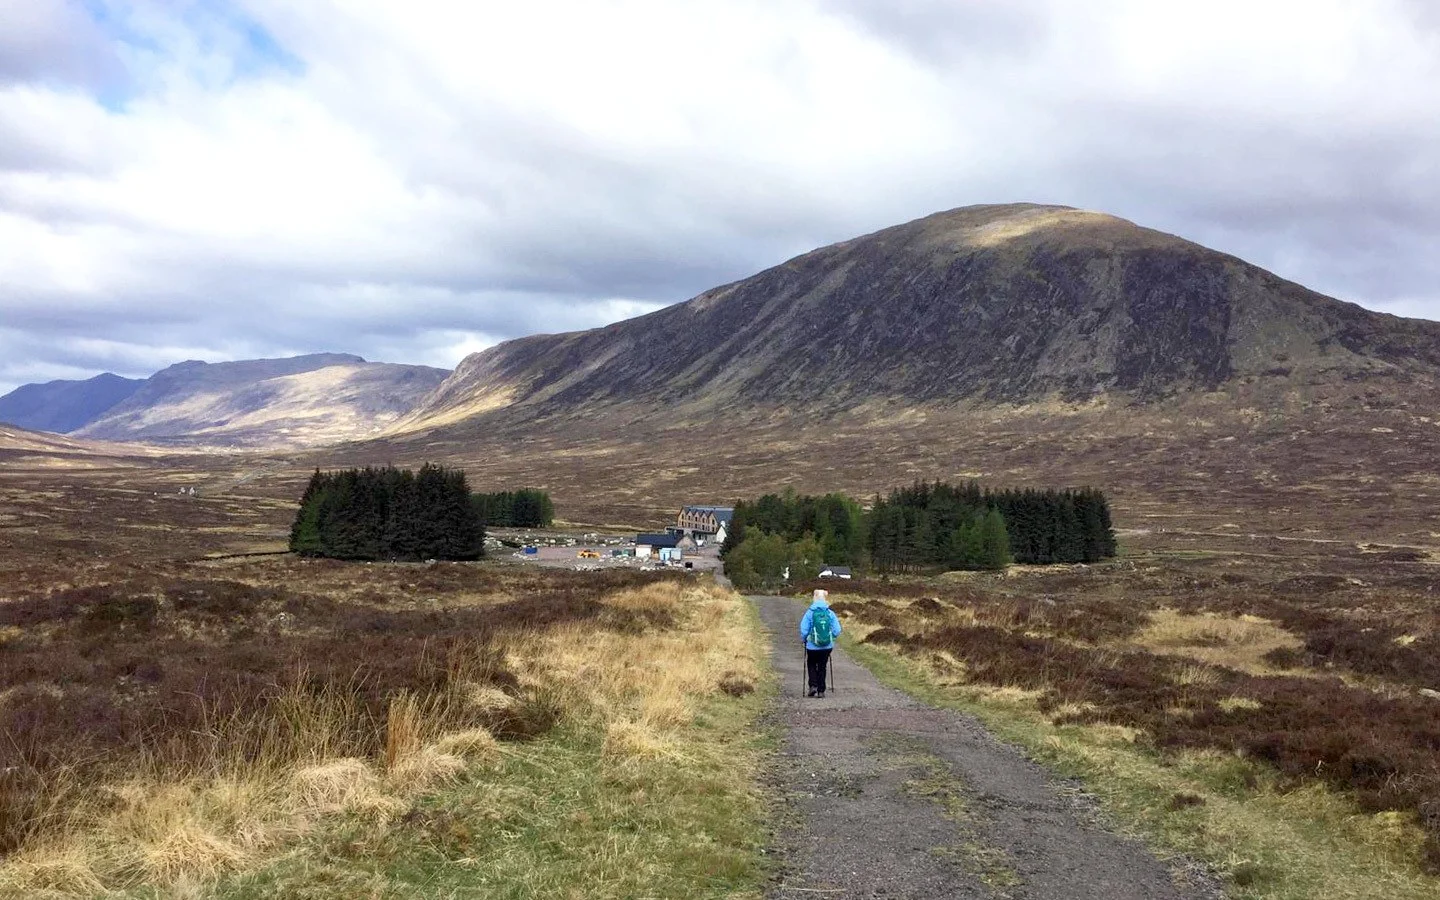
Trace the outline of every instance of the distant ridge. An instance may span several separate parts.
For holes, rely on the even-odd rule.
[[[92,439],[195,446],[268,447],[307,446],[351,440],[373,434],[407,412],[445,378],[447,371],[428,367],[369,362],[352,354],[321,353],[289,358],[210,363],[193,360],[175,364],[155,374],[125,400],[73,434]]]
[[[34,431],[64,433],[83,427],[129,397],[144,384],[144,379],[127,379],[109,372],[84,380],[57,380],[42,384],[26,384],[0,398],[0,421]]]
[[[79,438],[194,446],[287,447],[332,443],[372,435],[408,411],[443,380],[447,371],[429,367],[373,363],[351,354],[324,353],[281,359],[210,363],[193,360],[175,364],[144,380],[125,384],[125,396],[97,411],[98,401],[85,408],[75,407],[52,410],[50,424],[57,427],[82,419],[83,423],[66,431]],[[94,394],[71,388],[69,394],[51,391],[48,396],[89,398]],[[22,402],[37,392],[22,387],[4,399],[19,397]]]

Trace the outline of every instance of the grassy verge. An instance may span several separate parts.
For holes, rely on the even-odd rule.
[[[1364,814],[1353,803],[1319,784],[1291,787],[1264,766],[1229,754],[1201,751],[1162,753],[1148,747],[1135,730],[1106,725],[1054,724],[1053,716],[1040,712],[1036,692],[951,682],[931,668],[888,647],[858,643],[846,635],[845,648],[885,682],[933,704],[971,713],[1002,739],[1018,745],[1051,768],[1080,780],[1099,798],[1113,821],[1129,827],[1156,847],[1184,853],[1208,862],[1226,877],[1231,897],[1281,900],[1367,898],[1397,900],[1432,898],[1440,894],[1440,880],[1422,875],[1418,865],[1424,836],[1409,817],[1398,813]]]
[[[687,579],[611,585],[561,578],[553,597],[531,592],[522,600],[493,597],[476,606],[462,600],[454,613],[423,613],[413,648],[419,659],[438,655],[429,633],[448,637],[432,678],[387,685],[383,693],[358,695],[343,681],[306,677],[268,699],[256,693],[257,712],[233,730],[261,754],[106,750],[106,756],[132,766],[128,778],[116,764],[89,770],[101,778],[74,779],[75,769],[35,769],[47,779],[10,809],[34,813],[32,798],[64,797],[75,808],[29,829],[0,866],[0,897],[516,897],[759,896],[764,807],[755,785],[763,740],[751,728],[763,705],[762,655],[753,610],[737,595]],[[173,613],[164,599],[147,643],[157,648]],[[163,732],[153,721],[142,749],[192,737]],[[47,648],[71,626],[62,621],[44,633]],[[207,744],[225,745],[226,723],[219,723]],[[465,643],[471,618],[483,631]],[[72,775],[62,791],[50,782]]]
[[[543,739],[510,746],[487,764],[471,765],[458,780],[422,797],[398,818],[349,815],[265,869],[233,877],[220,884],[215,896],[226,898],[474,897],[483,898],[760,897],[763,805],[754,785],[761,747],[753,725],[763,706],[765,690],[759,690],[754,615],[737,596],[687,594],[688,626],[670,635],[593,640],[574,634],[556,635],[523,648],[532,677],[558,691],[575,714]]]

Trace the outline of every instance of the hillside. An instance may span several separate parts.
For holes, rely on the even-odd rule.
[[[11,426],[7,424],[0,424],[0,454],[11,456],[22,454],[82,454],[88,452],[93,445],[54,434],[29,430]]]
[[[189,361],[170,366],[145,381],[139,389],[97,419],[74,432],[75,436],[110,441],[133,441],[178,445],[270,447],[307,446],[343,441],[370,435],[396,420],[441,383],[447,372],[429,367],[373,363],[348,354],[316,354],[294,358],[216,363]]]
[[[108,372],[85,380],[57,380],[42,384],[23,385],[0,398],[0,421],[31,430],[64,433],[83,427],[132,395],[144,383],[142,379],[127,379]]]
[[[1283,388],[1374,377],[1433,385],[1440,370],[1440,323],[1397,318],[1325,297],[1233,257],[1108,215],[1060,207],[1020,204],[956,209],[821,249],[649,315],[592,331],[521,338],[471,356],[398,431],[457,423],[472,417],[515,419],[587,411],[610,405],[670,404],[677,415],[764,405],[804,416],[872,404],[1026,403],[1049,398],[1072,403],[1099,397],[1147,402],[1265,378]]]
[[[1019,205],[954,210],[822,249],[654,314],[591,331],[521,338],[470,356],[420,408],[381,439],[308,457],[301,465],[443,462],[465,467],[477,488],[535,485],[550,490],[563,519],[641,525],[669,520],[681,503],[727,502],[773,490],[846,491],[863,498],[919,478],[978,479],[990,485],[1093,485],[1108,490],[1125,526],[1245,529],[1347,539],[1356,534],[1428,542],[1440,531],[1432,458],[1440,432],[1440,323],[1396,318],[1326,297],[1227,255],[1111,217],[1055,207]]]

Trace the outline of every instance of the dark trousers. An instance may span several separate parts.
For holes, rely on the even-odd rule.
[[[811,689],[822,692],[826,690],[826,675],[828,662],[833,648],[817,649],[806,648],[806,659],[808,682]]]

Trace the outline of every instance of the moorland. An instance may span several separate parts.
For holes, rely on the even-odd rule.
[[[0,895],[20,897],[130,896],[335,897],[410,895],[457,885],[492,896],[633,896],[640,889],[742,896],[760,880],[761,810],[749,786],[758,758],[759,665],[751,613],[737,597],[702,580],[635,572],[576,573],[491,563],[370,564],[298,559],[282,552],[296,502],[246,494],[224,458],[209,470],[192,458],[70,461],[30,457],[0,469],[0,585],[0,726],[9,737],[0,756]]]
[[[384,894],[386,878],[451,878],[460,859],[500,885],[496,860],[526,859],[557,891],[603,869],[617,897],[663,863],[719,892],[756,890],[762,815],[752,791],[761,677],[754,622],[737,596],[705,585],[474,565],[351,565],[293,560],[283,553],[298,497],[315,468],[433,463],[464,469],[474,490],[546,489],[562,525],[641,530],[669,523],[682,503],[723,503],[785,489],[868,498],[920,479],[1020,488],[1098,487],[1109,497],[1121,555],[1101,565],[855,582],[841,597],[856,654],[909,689],[968,707],[1038,756],[1079,775],[1155,839],[1210,861],[1242,897],[1427,896],[1440,833],[1439,590],[1440,325],[1362,311],[1178,239],[1090,213],[1020,206],[960,209],[821,250],[647,317],[588,332],[527,338],[478,353],[380,438],[305,451],[179,452],[0,430],[0,579],[5,595],[5,714],[38,737],[4,783],[15,883],[73,893],[205,882],[240,897],[318,877],[346,886],[317,896]],[[582,799],[545,790],[555,759],[586,774]],[[705,783],[703,795],[648,808],[643,801],[681,778]],[[707,616],[727,629],[700,658],[683,650]],[[1154,790],[1107,792],[1104,774],[1128,768]],[[255,782],[235,777],[260,746],[280,748]],[[480,784],[497,805],[465,803],[454,784]],[[82,838],[102,822],[127,839],[97,847]],[[581,852],[570,857],[542,836],[558,826]],[[138,789],[114,771],[148,773]],[[273,854],[310,842],[289,864]],[[634,836],[606,851],[602,834]]]

